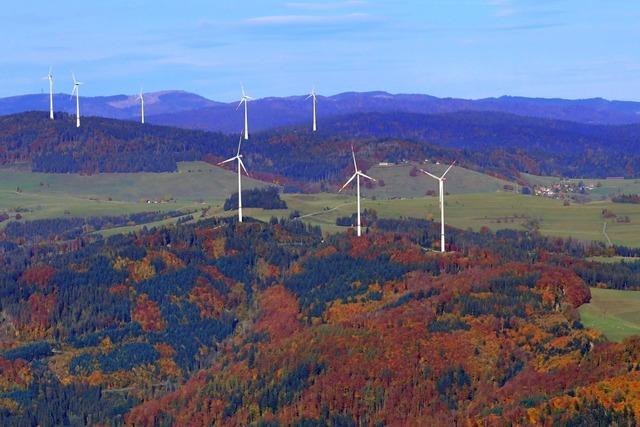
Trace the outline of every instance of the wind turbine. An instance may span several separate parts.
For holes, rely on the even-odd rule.
[[[49,90],[50,118],[52,120],[54,119],[53,102],[53,79],[52,70],[50,66],[49,71],[47,76],[43,77],[43,80],[48,80],[49,82]]]
[[[339,191],[340,192],[346,188],[354,179],[356,179],[357,199],[357,236],[361,236],[361,214],[360,191],[360,177],[376,182],[376,180],[370,177],[363,173],[359,170],[357,165],[353,146],[351,146],[351,149],[355,172],[347,182],[343,186]]]
[[[144,98],[142,89],[141,87],[139,95],[136,99],[137,101],[138,99],[141,103],[141,123],[144,124],[145,122],[144,103]]]
[[[427,175],[435,179],[439,182],[439,200],[441,215],[441,243],[440,245],[441,249],[441,253],[445,253],[445,227],[444,204],[444,185],[445,177],[455,164],[455,160],[446,170],[443,174],[439,177],[428,172],[422,169],[419,169]]]
[[[237,168],[238,174],[238,214],[239,222],[242,222],[242,199],[241,190],[242,192],[241,182],[242,170],[249,176],[250,176],[245,167],[242,160],[242,154],[240,154],[240,150],[242,141],[243,134],[241,131],[238,147],[236,156],[233,157],[219,163],[218,164],[219,166],[235,160],[238,162]]]
[[[311,98],[313,103],[313,132],[317,132],[317,114],[316,116],[317,110],[317,97],[315,91],[315,85],[307,98],[304,100],[307,100]]]
[[[72,98],[75,92],[76,98],[76,127],[79,128],[80,126],[80,114],[79,93],[79,86],[85,83],[83,83],[76,80],[75,74],[72,73],[72,77],[74,84],[71,95]]]
[[[242,97],[236,109],[236,112],[244,102],[244,139],[247,140],[249,139],[248,118],[248,101],[254,99],[247,95],[244,88],[243,84],[241,84]]]

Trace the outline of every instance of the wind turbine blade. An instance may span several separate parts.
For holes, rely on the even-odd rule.
[[[313,95],[311,94],[309,95],[304,99],[307,100],[313,97]]]
[[[441,178],[444,178],[447,173],[451,170],[454,165],[455,165],[456,161],[454,161],[446,170],[442,176]]]
[[[356,161],[354,149],[353,145],[351,145],[352,158],[353,160],[354,166],[356,173],[358,170],[358,169]]]
[[[241,90],[243,98],[246,96],[245,89],[243,84],[241,81]]]
[[[356,172],[342,187],[338,192],[340,193],[341,192],[359,175]]]
[[[72,78],[75,86],[76,83],[77,85],[77,81],[74,73],[72,73]]]
[[[250,175],[246,169],[242,160],[241,157],[238,157],[238,160],[242,169],[248,177],[249,175],[250,177]]]
[[[433,178],[437,180],[440,180],[440,177],[438,177],[428,172],[423,169],[420,169],[420,171]]]
[[[243,138],[244,130],[242,130],[240,134],[239,143],[238,142],[237,156],[240,156],[240,152],[242,140]]]
[[[368,179],[372,181],[376,182],[376,179],[373,178],[363,173],[359,172],[358,174],[364,178]]]
[[[245,101],[243,98],[239,103],[236,109],[236,112],[240,107],[240,105],[241,107],[244,101],[245,103]]]
[[[237,159],[239,157],[235,156],[237,157],[230,158],[221,162],[220,162],[217,164],[218,166],[228,163]]]

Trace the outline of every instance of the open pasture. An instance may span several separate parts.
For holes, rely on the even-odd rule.
[[[585,326],[599,330],[609,339],[615,341],[620,341],[629,336],[640,334],[640,292],[592,288],[591,290],[592,298],[591,302],[580,307],[579,310],[582,322]]]
[[[202,162],[180,162],[178,173],[103,174],[88,176],[73,174],[48,174],[32,173],[26,168],[0,169],[0,212],[20,210],[23,219],[34,219],[67,216],[115,215],[147,211],[161,211],[210,208],[207,215],[232,215],[234,212],[223,212],[221,206],[228,195],[236,191],[237,174]],[[548,235],[586,240],[607,241],[603,231],[604,220],[602,213],[605,208],[620,217],[629,217],[629,223],[616,222],[615,218],[607,219],[606,232],[613,243],[631,246],[640,246],[640,205],[619,204],[603,201],[565,206],[561,201],[500,191],[507,182],[455,166],[446,185],[446,223],[457,228],[478,230],[484,226],[493,230],[504,229],[522,229],[525,223],[533,219],[539,220],[540,232]],[[375,209],[379,216],[392,218],[409,217],[425,218],[439,221],[438,200],[436,196],[424,196],[426,190],[435,189],[435,181],[421,173],[414,177],[410,176],[412,165],[399,165],[388,167],[376,166],[368,173],[385,181],[385,187],[363,188],[362,209]],[[335,232],[344,229],[335,225],[336,218],[351,215],[355,210],[355,196],[352,189],[343,194],[331,193],[307,194],[282,194],[289,206],[288,210],[268,211],[247,208],[245,214],[267,221],[271,216],[288,217],[293,211],[299,211],[304,221],[321,226],[325,232]],[[269,185],[243,176],[243,189]],[[446,165],[427,164],[423,167],[440,174]]]

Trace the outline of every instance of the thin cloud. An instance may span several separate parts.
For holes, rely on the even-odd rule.
[[[529,24],[515,25],[495,27],[487,30],[491,31],[518,31],[539,30],[565,26],[565,24],[561,23],[535,23],[533,24]]]
[[[346,1],[330,2],[291,2],[285,3],[286,7],[294,9],[309,10],[331,10],[347,8],[359,7],[363,6],[367,4],[367,2],[363,0],[344,0]]]
[[[510,17],[516,14],[516,11],[513,5],[511,0],[488,0],[487,2],[489,6],[495,8],[494,16],[501,18],[505,18]]]
[[[501,18],[513,16],[515,14],[515,10],[511,8],[502,8],[498,10],[497,10],[495,14],[497,17],[501,17]]]
[[[346,23],[361,22],[368,22],[374,20],[371,15],[364,13],[350,13],[352,14],[338,15],[278,15],[257,17],[248,19],[243,21],[245,25],[254,26],[284,26],[307,25],[330,25]]]

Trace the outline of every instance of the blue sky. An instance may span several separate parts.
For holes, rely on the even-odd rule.
[[[276,96],[307,93],[314,82],[320,93],[328,95],[346,91],[384,90],[396,93],[426,93],[437,96],[475,98],[505,95],[578,98],[602,96],[611,99],[640,100],[640,2],[636,0],[311,0],[211,0],[153,1],[89,0],[47,1],[35,0],[16,2],[0,11],[0,96],[46,91],[46,82],[39,79],[53,66],[57,91],[70,92],[72,69],[85,84],[82,95],[105,95],[137,92],[142,84],[145,90],[181,89],[195,92],[210,98],[227,101],[238,98],[240,80],[254,97]]]

